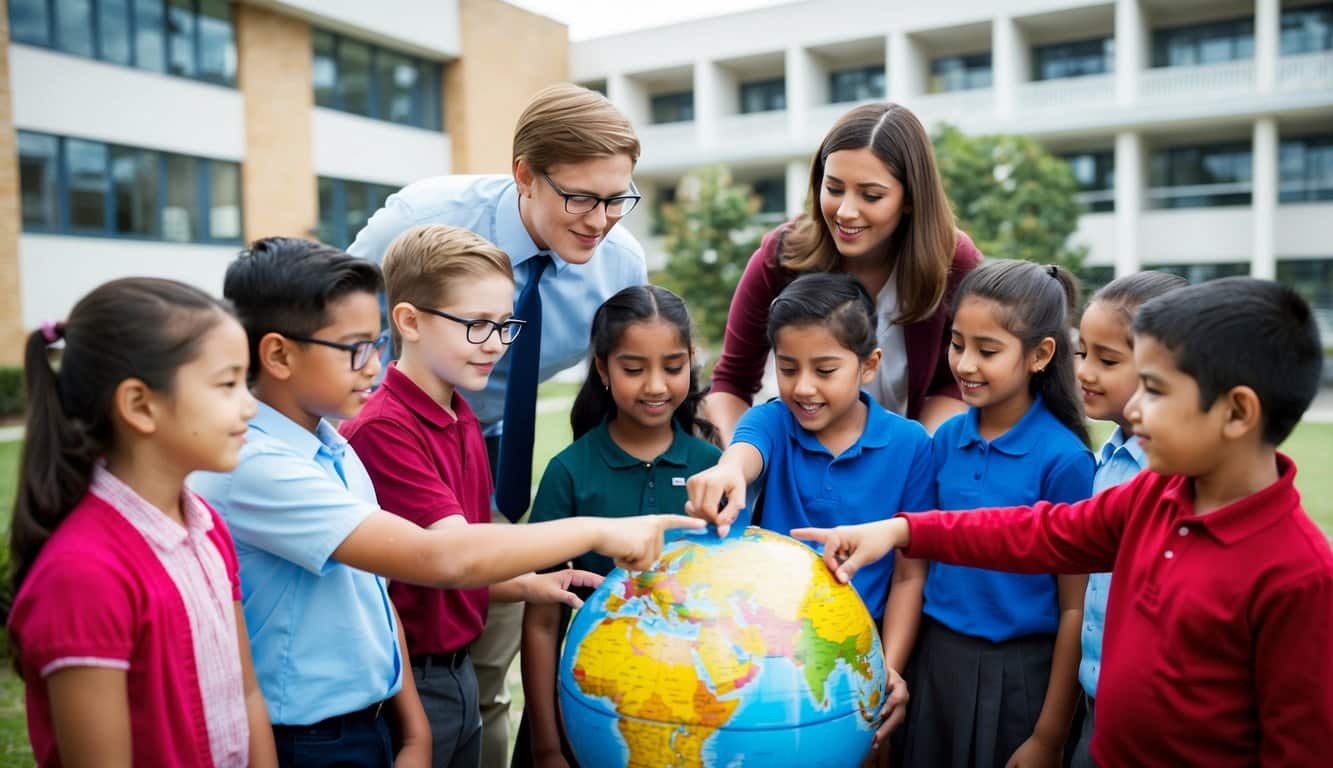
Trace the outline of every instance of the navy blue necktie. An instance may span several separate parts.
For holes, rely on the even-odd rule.
[[[497,508],[511,521],[516,521],[527,510],[530,501],[535,419],[542,327],[542,304],[538,287],[542,276],[552,261],[547,254],[539,254],[528,260],[528,279],[516,302],[515,317],[527,322],[510,349],[511,364],[507,383],[496,481],[495,500]]]

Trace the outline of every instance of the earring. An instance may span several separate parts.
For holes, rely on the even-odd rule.
[[[608,382],[604,380],[602,383],[605,390],[609,392],[609,382]]]

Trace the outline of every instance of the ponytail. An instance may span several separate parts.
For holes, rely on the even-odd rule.
[[[1079,304],[1079,290],[1077,280],[1071,272],[1056,265],[1047,265],[1044,270],[1060,285],[1064,300],[1063,315],[1065,319],[1050,335],[1055,341],[1055,349],[1052,359],[1044,369],[1034,374],[1030,380],[1030,388],[1033,394],[1040,395],[1049,411],[1087,446],[1091,445],[1076,378],[1074,364],[1074,352],[1071,335],[1072,319]]]

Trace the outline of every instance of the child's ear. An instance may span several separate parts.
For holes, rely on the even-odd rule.
[[[533,186],[536,180],[533,170],[525,157],[518,157],[513,164],[513,174],[520,196],[525,197],[531,197]]]
[[[292,353],[294,349],[294,343],[280,334],[273,332],[263,335],[258,345],[258,373],[264,373],[277,380],[284,381],[290,378],[292,374]]]
[[[882,359],[882,350],[876,347],[867,357],[861,361],[861,372],[860,379],[862,384],[868,384],[874,379],[879,365]]]
[[[1262,433],[1263,419],[1261,402],[1253,389],[1247,386],[1237,386],[1220,396],[1214,407],[1225,407],[1224,419],[1222,427],[1224,436],[1233,440],[1241,439],[1252,433]]]
[[[1054,356],[1056,345],[1056,340],[1052,337],[1045,337],[1036,345],[1029,355],[1029,372],[1035,374],[1044,370],[1051,362]]]
[[[113,412],[119,420],[136,433],[146,436],[155,433],[157,419],[160,414],[158,402],[151,389],[139,378],[128,378],[118,384],[113,394]]]
[[[420,339],[420,334],[418,324],[420,317],[415,307],[408,302],[400,302],[392,308],[390,315],[391,326],[396,329],[403,340],[415,342]]]
[[[609,373],[605,361],[595,355],[593,356],[596,371],[604,388],[609,389]]]

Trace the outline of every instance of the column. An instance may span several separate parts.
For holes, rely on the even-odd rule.
[[[1251,274],[1255,277],[1273,280],[1276,276],[1276,220],[1279,180],[1278,157],[1279,147],[1277,123],[1273,117],[1263,117],[1256,121],[1253,132],[1252,154],[1253,160],[1252,203],[1252,253]]]
[[[887,98],[892,101],[909,106],[919,96],[925,92],[925,66],[924,57],[915,41],[905,31],[897,30],[890,34],[887,45],[886,60],[888,65],[887,78]]]
[[[1149,62],[1148,21],[1139,0],[1116,0],[1115,11],[1115,68],[1117,104],[1124,105],[1132,104],[1136,100],[1139,76]]]
[[[695,118],[701,143],[706,146],[714,145],[721,140],[721,122],[724,117],[738,112],[738,86],[734,77],[714,61],[697,61],[694,66]]]
[[[0,364],[22,364],[24,347],[22,318],[19,246],[21,223],[17,153],[17,138],[13,118],[8,63],[9,41],[9,17],[6,0],[0,0],[0,308]]]
[[[1027,79],[1022,69],[1022,60],[1026,58],[1022,32],[1013,18],[1008,16],[999,16],[994,21],[992,27],[992,53],[993,85],[997,117],[1003,119],[1011,117],[1015,111],[1018,84]]]
[[[798,46],[786,49],[784,62],[787,111],[790,136],[799,143],[806,143],[811,139],[806,136],[810,111],[828,102],[828,89],[827,74],[814,55],[807,49]]]
[[[1256,86],[1260,93],[1272,92],[1276,86],[1280,44],[1280,0],[1255,0],[1255,43],[1254,54]]]
[[[1140,243],[1141,215],[1146,195],[1145,172],[1145,151],[1141,135],[1133,132],[1118,133],[1115,142],[1115,170],[1114,257],[1115,275],[1119,277],[1135,273],[1140,270],[1141,256]]]
[[[607,97],[637,128],[649,124],[650,120],[647,97],[642,88],[630,77],[623,73],[616,73],[607,78]]]
[[[785,169],[786,213],[789,219],[807,210],[807,199],[811,193],[810,184],[811,160],[794,160],[787,163]]]

